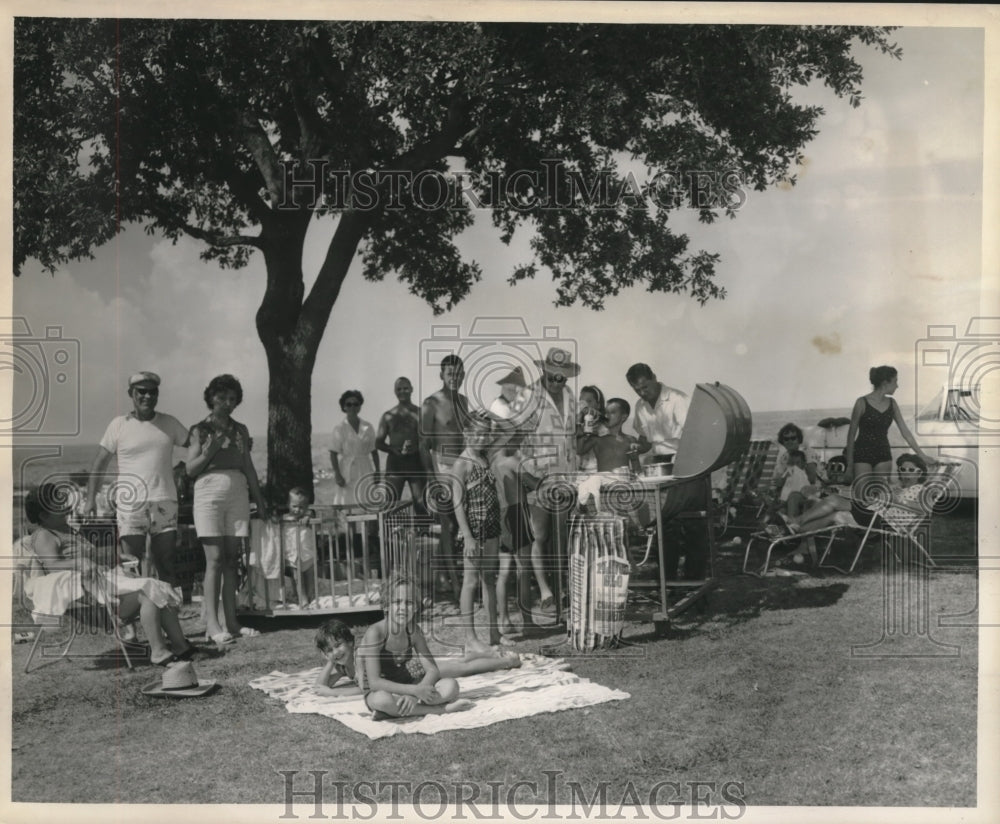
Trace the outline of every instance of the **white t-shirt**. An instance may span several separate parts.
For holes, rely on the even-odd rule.
[[[188,430],[172,415],[157,412],[151,420],[141,421],[132,413],[114,418],[101,439],[100,446],[117,457],[119,479],[116,490],[116,502],[119,509],[133,509],[148,502],[177,500],[172,464],[174,446],[185,446],[188,441]]]

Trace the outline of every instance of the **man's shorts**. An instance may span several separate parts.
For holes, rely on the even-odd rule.
[[[116,513],[119,535],[122,537],[136,535],[156,535],[166,532],[177,530],[178,510],[177,501],[161,500],[137,504],[127,509],[119,508]]]

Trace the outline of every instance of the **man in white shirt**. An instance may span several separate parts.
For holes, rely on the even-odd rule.
[[[650,367],[644,363],[635,363],[627,370],[626,379],[638,396],[633,424],[640,443],[640,451],[647,451],[647,456],[677,453],[687,416],[690,400],[688,394],[660,382]],[[702,523],[686,523],[675,519],[667,528],[673,533],[666,541],[665,574],[668,579],[676,579],[681,553],[685,556],[684,578],[698,580],[703,579],[708,555],[707,532]],[[701,504],[707,507],[707,488],[697,490]]]
[[[552,346],[544,359],[534,361],[541,370],[539,381],[532,385],[526,408],[532,416],[525,428],[532,431],[526,436],[521,449],[523,457],[520,466],[522,484],[528,490],[535,490],[546,476],[553,473],[574,472],[577,464],[575,441],[577,421],[576,397],[574,391],[567,391],[567,381],[580,373],[580,366],[572,361],[571,353]],[[551,512],[538,499],[537,493],[528,493],[527,500],[533,537],[531,559],[540,597],[538,611],[546,615],[556,615],[556,604],[546,576],[545,555],[552,524],[551,515],[565,522],[568,513],[563,511]]]
[[[626,379],[639,398],[634,411],[633,425],[640,442],[640,451],[653,455],[676,454],[687,415],[690,399],[688,395],[680,390],[667,386],[658,380],[649,366],[643,363],[635,363],[626,372]]]
[[[146,539],[150,535],[150,552],[153,569],[161,580],[175,586],[174,563],[178,506],[173,467],[173,447],[187,447],[188,431],[174,416],[154,411],[158,401],[160,378],[155,373],[144,371],[132,375],[128,382],[128,393],[133,403],[133,410],[126,415],[114,418],[105,432],[92,465],[88,485],[85,509],[88,515],[95,512],[97,486],[112,455],[117,458],[118,476],[115,485],[115,501],[119,535],[128,553],[139,559],[146,558]]]

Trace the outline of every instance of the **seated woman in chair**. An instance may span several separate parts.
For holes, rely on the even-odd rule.
[[[892,503],[902,505],[898,507],[889,506],[882,515],[899,515],[902,520],[920,520],[924,514],[918,511],[921,507],[921,497],[928,474],[928,467],[917,454],[902,454],[896,460],[898,483],[886,487],[886,493]],[[849,520],[839,513],[851,512],[850,501],[842,492],[824,498],[797,518],[786,518],[785,522],[793,533],[813,530],[840,523],[852,525],[858,520],[852,516]],[[842,472],[838,459],[831,459],[828,467],[838,460],[837,473]],[[863,510],[867,517],[871,517],[871,510]]]
[[[117,603],[121,620],[125,621],[138,614],[150,646],[151,662],[160,666],[192,657],[194,648],[186,639],[179,623],[176,611],[182,600],[168,584],[154,579],[127,576],[121,568],[102,569],[88,555],[95,555],[96,549],[83,538],[72,533],[67,523],[68,510],[58,487],[52,484],[43,484],[25,497],[25,515],[36,528],[20,542],[26,556],[27,572],[24,589],[33,606],[33,615],[60,616],[88,590],[100,601],[110,598]]]

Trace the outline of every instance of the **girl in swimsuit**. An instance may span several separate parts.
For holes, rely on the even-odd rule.
[[[472,704],[467,700],[458,700],[459,686],[453,677],[441,678],[438,667],[415,618],[419,595],[415,582],[406,576],[394,575],[385,583],[382,600],[385,618],[369,627],[358,649],[358,676],[366,705],[373,711],[376,721],[389,718],[453,712],[468,709]]]
[[[856,498],[863,501],[870,496],[865,494],[864,480],[867,476],[874,475],[885,477],[892,473],[892,457],[888,437],[888,430],[894,421],[907,444],[927,464],[937,464],[935,460],[921,450],[907,427],[897,404],[892,396],[898,387],[898,374],[896,368],[889,366],[880,366],[870,369],[869,376],[873,391],[857,400],[854,406],[847,441],[846,456],[849,471],[853,477]]]
[[[358,685],[364,682],[364,664],[359,662],[353,634],[350,628],[340,620],[332,619],[320,626],[316,635],[316,644],[326,661],[314,685],[314,690],[318,695],[349,700],[364,692]],[[435,663],[442,678],[457,678],[518,667],[522,664],[518,655],[511,653],[498,658],[493,654],[484,657],[469,659],[444,659]]]
[[[466,656],[491,654],[491,648],[501,644],[502,638],[498,624],[496,586],[499,563],[500,512],[497,484],[484,453],[491,442],[491,420],[485,412],[471,413],[464,430],[465,448],[453,467],[451,474],[452,498],[463,549],[463,582],[460,601]],[[481,583],[483,604],[486,613],[489,645],[484,644],[476,635],[474,617],[476,595]]]

